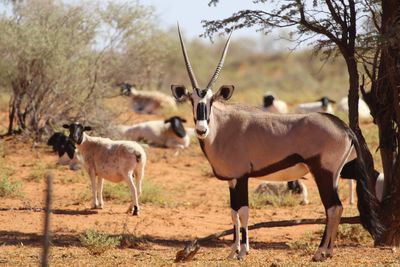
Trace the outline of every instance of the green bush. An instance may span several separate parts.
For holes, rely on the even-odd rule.
[[[299,199],[294,195],[290,192],[283,192],[283,193],[276,195],[272,194],[256,193],[251,193],[250,195],[249,202],[250,208],[259,209],[261,209],[267,206],[280,207],[291,207],[295,206],[299,204]]]
[[[107,251],[107,250],[115,248],[120,245],[121,239],[121,237],[119,236],[114,237],[97,231],[92,229],[89,229],[79,236],[79,239],[83,247],[87,248],[92,255],[100,255]]]
[[[22,195],[22,184],[19,182],[13,182],[8,179],[8,177],[4,176],[0,181],[0,197],[10,197],[12,198],[17,197],[21,197]]]

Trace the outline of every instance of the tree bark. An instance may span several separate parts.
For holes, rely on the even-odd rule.
[[[383,200],[381,205],[380,216],[385,227],[385,231],[376,241],[377,245],[400,246],[400,157],[399,153],[400,149],[400,135],[399,131],[400,121],[399,89],[400,85],[400,71],[399,67],[400,59],[400,38],[398,30],[400,26],[400,2],[397,0],[382,0],[382,16],[381,35],[382,39],[381,60],[379,68],[378,83],[378,99],[382,104],[382,109],[377,121],[380,132],[380,145],[385,178],[384,185]]]

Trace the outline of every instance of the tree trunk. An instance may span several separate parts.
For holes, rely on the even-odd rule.
[[[379,66],[378,85],[378,99],[382,104],[383,109],[381,111],[377,121],[380,132],[380,145],[385,178],[383,197],[380,213],[381,220],[385,227],[385,231],[375,242],[379,245],[396,246],[400,245],[400,156],[398,152],[400,151],[400,135],[399,131],[400,121],[399,89],[400,85],[399,69],[400,61],[400,38],[399,34],[400,20],[400,2],[397,0],[382,0],[382,17],[381,34],[382,38],[381,61]]]

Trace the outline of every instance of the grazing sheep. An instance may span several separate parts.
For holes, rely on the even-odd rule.
[[[273,113],[278,113],[283,114],[288,113],[288,107],[286,103],[284,101],[277,99],[276,98],[272,93],[268,92],[263,97],[263,109],[266,111]]]
[[[128,96],[131,96],[133,110],[138,113],[147,114],[154,113],[157,109],[164,108],[169,108],[176,111],[176,103],[175,99],[170,96],[160,92],[154,91],[139,91],[134,88],[130,84],[124,83],[121,88],[121,94]]]
[[[359,121],[362,122],[368,123],[369,122],[373,122],[373,117],[371,116],[371,112],[368,106],[364,100],[360,99],[359,98],[358,109],[359,117]],[[343,97],[339,102],[337,106],[337,111],[340,111],[348,113],[349,109],[348,104],[348,97]]]
[[[302,200],[300,203],[301,205],[305,205],[309,204],[307,187],[299,180],[295,180],[297,181],[286,182],[288,183],[278,182],[265,182],[261,183],[256,189],[255,192],[259,194],[264,193],[277,196],[284,194],[288,192],[291,192],[295,194],[301,194],[302,196]]]
[[[321,99],[315,102],[305,103],[300,104],[295,108],[296,113],[302,113],[321,112],[333,114],[334,114],[334,111],[332,106],[331,103],[337,103],[327,97],[322,97]]]
[[[153,145],[162,147],[173,148],[184,148],[188,147],[190,143],[190,139],[188,134],[187,134],[183,125],[186,121],[186,120],[177,116],[174,116],[170,118],[165,120],[148,121],[140,123],[130,126],[119,126],[119,130],[123,136],[125,138],[136,141],[144,140]]]
[[[131,190],[132,202],[130,209],[133,215],[139,215],[139,204],[138,199],[141,193],[141,186],[146,160],[146,156],[145,152],[141,146],[135,142],[131,141],[115,141],[108,138],[96,137],[89,136],[85,131],[90,131],[91,127],[85,127],[78,123],[73,123],[69,125],[63,125],[64,128],[69,129],[70,133],[69,138],[75,142],[82,159],[84,165],[90,177],[91,181],[93,197],[92,208],[103,208],[103,199],[102,195],[103,187],[103,178],[112,182],[117,183],[125,180]],[[133,175],[136,179],[137,188],[133,180]]]

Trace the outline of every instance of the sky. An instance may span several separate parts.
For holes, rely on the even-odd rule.
[[[220,3],[216,6],[208,6],[209,0],[143,0],[139,2],[145,5],[151,5],[156,8],[156,12],[163,28],[168,29],[176,26],[177,21],[179,21],[180,26],[186,36],[191,39],[192,38],[197,37],[204,32],[201,22],[203,20],[221,19],[229,16],[233,13],[243,9],[250,9],[265,8],[265,4],[253,4],[251,0],[220,0]],[[235,31],[235,35],[239,36],[254,37],[260,36],[262,34],[256,32],[254,27],[249,29],[242,29]]]

